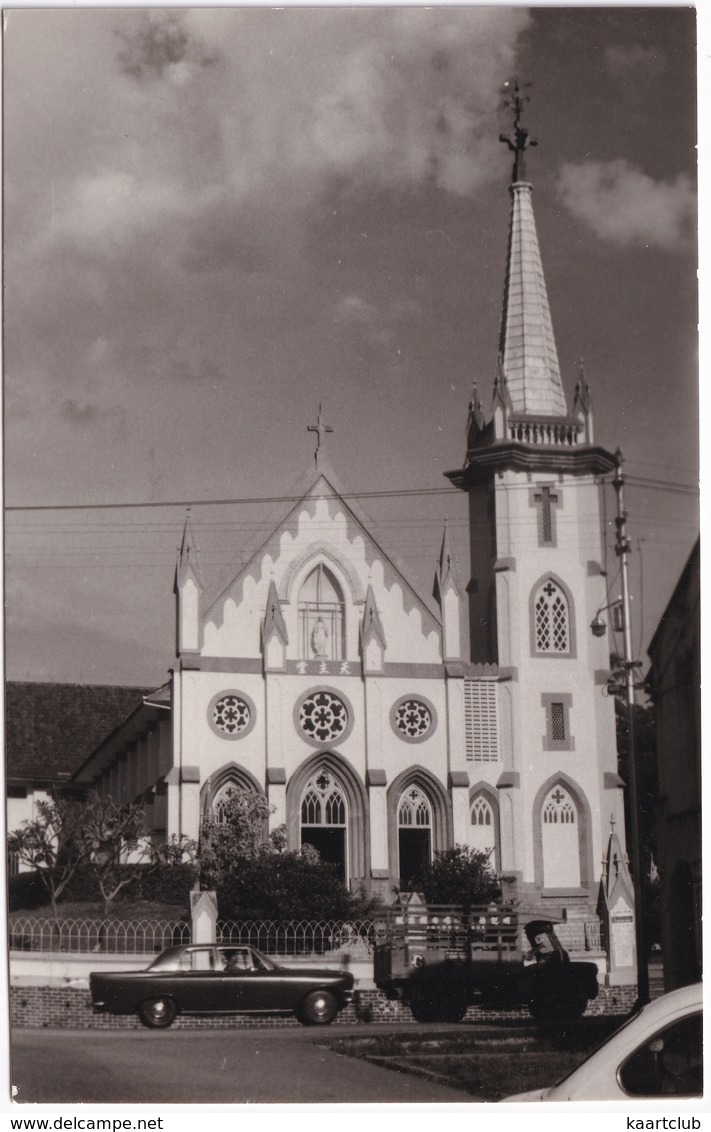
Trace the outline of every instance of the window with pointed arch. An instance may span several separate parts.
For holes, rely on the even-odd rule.
[[[544,798],[542,809],[542,836],[543,882],[544,888],[579,888],[581,884],[579,817],[576,805],[570,793],[558,782]]]
[[[477,793],[472,802],[470,812],[471,823],[470,838],[470,847],[478,851],[489,853],[492,865],[497,866],[498,842],[498,824],[496,810],[484,793]]]
[[[345,604],[342,590],[332,571],[320,562],[308,575],[302,585],[299,595],[299,654],[301,659],[341,660],[345,658]]]
[[[432,809],[430,801],[418,786],[412,785],[403,793],[398,808],[398,830],[399,874],[401,882],[409,881],[429,865],[432,859]]]
[[[347,881],[347,823],[348,811],[345,791],[339,780],[324,766],[308,780],[302,796],[301,809],[301,846],[310,845],[318,851],[322,860],[335,865],[342,880]]]
[[[213,799],[212,808],[213,820],[219,824],[225,824],[228,819],[228,805],[231,797],[235,795],[238,789],[234,782],[227,782],[218,790]]]
[[[533,596],[532,609],[533,623],[532,627],[533,649],[536,654],[569,656],[572,652],[571,621],[569,601],[562,587],[551,578],[547,578],[538,588]]]

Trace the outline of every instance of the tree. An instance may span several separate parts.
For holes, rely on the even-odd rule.
[[[104,913],[108,912],[112,902],[121,890],[154,869],[191,860],[195,855],[195,844],[186,838],[173,838],[164,845],[152,846],[145,829],[143,808],[140,803],[118,804],[109,796],[92,792],[85,801],[59,798],[51,802],[38,801],[36,817],[26,821],[7,838],[9,851],[17,854],[19,860],[34,870],[49,895],[54,919],[58,916],[58,902],[78,874],[87,873],[96,881],[104,901]]]
[[[37,801],[36,806],[36,818],[24,820],[19,829],[11,833],[8,838],[9,852],[16,854],[19,861],[35,871],[49,895],[54,918],[57,919],[57,904],[62,894],[81,865],[86,862],[89,849],[80,836],[84,815],[84,808],[81,802],[71,799],[58,799],[53,801]]]
[[[289,851],[286,828],[282,824],[268,833],[268,817],[274,810],[264,797],[235,787],[229,790],[220,807],[220,820],[212,819],[204,823],[199,858],[202,888],[216,888],[221,916],[251,919],[342,919],[365,916],[370,905],[351,893],[332,864],[322,861],[317,850],[308,844],[298,851]]]
[[[434,860],[425,866],[402,887],[404,891],[415,891],[423,893],[428,903],[466,905],[487,904],[501,897],[500,885],[492,867],[489,853],[460,844],[435,854]]]
[[[164,865],[182,864],[195,856],[195,843],[184,836],[178,839],[175,834],[168,842],[158,845],[152,844],[145,823],[145,814],[141,803],[127,803],[119,806],[110,796],[92,792],[84,804],[79,836],[88,872],[96,879],[104,901],[104,914],[108,914],[112,903],[122,889],[136,882],[139,877]]]
[[[254,859],[268,842],[268,817],[275,810],[264,796],[234,787],[226,792],[226,797],[221,802],[219,820],[213,817],[204,822],[199,853],[202,888],[219,889],[234,869],[236,862]]]

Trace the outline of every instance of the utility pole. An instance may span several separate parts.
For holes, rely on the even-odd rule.
[[[638,989],[637,1007],[650,1001],[649,982],[644,923],[643,866],[639,816],[640,810],[635,721],[635,670],[638,666],[632,655],[632,646],[628,560],[631,544],[626,532],[627,513],[624,503],[624,481],[622,452],[618,449],[616,455],[617,466],[613,483],[617,496],[616,538],[615,553],[620,559],[622,583],[624,662],[628,732],[628,764],[631,853],[631,859],[635,898],[635,929]]]

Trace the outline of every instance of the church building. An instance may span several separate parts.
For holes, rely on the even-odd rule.
[[[613,700],[604,694],[609,672],[608,642],[589,628],[607,602],[603,565],[602,478],[614,468],[614,456],[594,444],[590,390],[581,379],[570,412],[562,384],[524,161],[528,138],[517,115],[513,140],[506,139],[515,156],[501,333],[491,416],[486,419],[475,391],[470,404],[466,460],[448,479],[469,498],[470,561],[461,577],[445,527],[434,583],[435,606],[422,599],[370,530],[368,520],[339,485],[325,454],[327,427],[318,413],[315,466],[299,500],[222,592],[209,599],[189,515],[186,522],[176,573],[177,662],[167,686],[144,698],[135,712],[97,748],[76,774],[77,781],[112,793],[118,801],[142,799],[155,838],[183,834],[198,839],[203,818],[218,815],[231,787],[263,793],[273,808],[271,826],[286,824],[290,849],[309,843],[337,867],[348,884],[393,900],[397,887],[438,851],[459,844],[489,850],[506,894],[528,908],[582,918],[594,915],[611,818],[624,829],[622,782],[618,775]]]

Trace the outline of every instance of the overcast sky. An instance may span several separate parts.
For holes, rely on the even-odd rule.
[[[362,9],[10,10],[5,33],[5,477],[7,506],[164,502],[287,496],[313,456],[313,436],[306,431],[323,401],[329,457],[346,489],[356,492],[442,488],[442,495],[361,500],[384,544],[404,560],[417,587],[428,594],[445,514],[449,516],[466,582],[466,501],[441,475],[464,462],[467,404],[474,379],[488,414],[495,368],[509,217],[510,154],[497,137],[511,126],[500,88],[514,73],[532,83],[525,121],[539,143],[528,163],[545,274],[569,407],[582,357],[595,402],[597,441],[626,455],[637,645],[645,646],[697,536],[697,409],[695,16],[679,9]],[[173,572],[185,507],[127,510],[10,510],[6,516],[7,672],[11,679],[158,684],[173,660]],[[193,520],[208,580],[224,583],[282,505],[194,506]],[[611,555],[611,598],[620,592]]]

